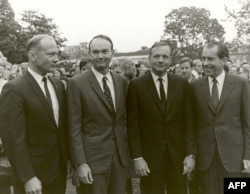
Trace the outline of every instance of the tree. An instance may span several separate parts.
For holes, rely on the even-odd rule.
[[[13,10],[11,6],[8,1],[9,0],[0,0],[0,40],[1,38],[0,45],[0,51],[6,56],[9,61],[13,63],[21,59],[18,57],[14,57],[15,53],[18,53],[18,42],[17,40],[19,36],[21,30],[21,26],[15,21],[15,15]]]
[[[245,44],[250,45],[250,1],[248,0],[243,0],[239,1],[240,5],[240,9],[229,10],[226,6],[225,9],[226,13],[227,11],[228,19],[235,22],[235,27],[237,31],[237,36],[242,43]]]
[[[165,15],[165,20],[164,39],[170,39],[176,41],[179,48],[183,49],[187,52],[187,56],[192,57],[190,58],[195,58],[199,57],[199,51],[201,46],[206,42],[214,40],[219,41],[224,41],[223,37],[225,33],[223,26],[215,19],[210,17],[210,12],[203,8],[198,8],[191,6],[193,7],[182,7],[177,9],[173,9],[166,17]]]
[[[42,14],[37,11],[31,10],[26,10],[22,15],[21,22],[22,20],[22,34],[29,39],[30,38],[35,35],[40,34],[47,34],[52,35],[55,39],[59,48],[63,46],[64,46],[64,42],[68,39],[64,38],[62,38],[60,32],[59,34],[58,26],[54,23],[52,18],[49,18]]]

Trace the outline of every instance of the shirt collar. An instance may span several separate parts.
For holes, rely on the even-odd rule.
[[[97,71],[92,67],[92,70],[99,83],[101,83],[104,76],[106,76],[108,81],[111,82],[112,80],[111,74],[109,70],[108,73],[105,75],[102,74]]]
[[[34,71],[29,67],[28,66],[28,71],[34,78],[38,83],[42,82],[43,76],[42,76]]]
[[[159,76],[155,74],[151,71],[151,74],[155,83],[156,82],[158,81],[158,78],[161,78]],[[167,77],[167,72],[162,76],[161,77],[164,82],[167,82],[168,76]]]
[[[225,77],[225,71],[223,70],[221,74],[216,77],[217,82],[219,85],[223,84]],[[213,83],[213,79],[215,78],[213,78],[209,76],[208,75],[209,83]]]

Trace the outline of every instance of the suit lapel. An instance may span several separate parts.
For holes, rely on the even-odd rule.
[[[213,113],[216,113],[216,110],[215,110],[211,101],[211,97],[209,89],[208,77],[206,75],[204,78],[200,78],[202,79],[200,85],[201,89],[200,87],[202,93],[208,104]]]
[[[40,101],[50,117],[55,126],[57,126],[56,124],[52,110],[51,110],[47,100],[43,92],[38,84],[31,74],[29,72],[25,72],[27,73],[25,74],[27,79],[30,84],[32,89]]]
[[[60,104],[61,106],[63,102],[62,95],[60,95],[58,86],[53,77],[48,76],[48,77],[52,84],[54,88],[56,95],[58,103],[58,109],[59,107],[58,114],[59,112],[58,117],[59,117],[58,120],[58,127],[60,126],[61,120],[62,111],[61,113],[61,108]],[[54,118],[54,117],[52,114],[53,118]],[[55,122],[55,119],[54,120]],[[55,123],[56,125],[56,122]]]
[[[219,111],[222,107],[225,102],[226,99],[232,90],[232,89],[234,85],[232,80],[230,80],[228,75],[226,73],[225,78],[222,91],[218,107],[217,112],[219,112]]]
[[[174,98],[176,85],[175,81],[171,75],[171,74],[168,73],[168,80],[167,95],[167,105],[166,112],[168,113],[169,111]]]
[[[147,73],[149,74],[146,74],[147,78],[147,82],[146,82],[148,90],[149,90],[149,92],[152,96],[156,104],[162,113],[162,114],[166,113],[164,111],[164,107],[162,107],[162,106],[159,95],[158,94],[156,87],[154,83],[154,81],[152,77],[151,73]]]
[[[89,73],[89,81],[92,88],[95,92],[97,95],[101,100],[112,115],[113,115],[113,113],[111,109],[110,109],[107,101],[101,88],[98,82],[98,81],[95,76],[93,72],[92,73],[92,69]]]
[[[118,75],[113,74],[115,73],[110,72],[111,74],[112,79],[113,79],[115,94],[115,104],[116,112],[118,112],[119,107],[120,103],[120,99],[122,94],[121,92],[123,92],[122,90],[123,88],[120,81],[119,80],[117,76]]]

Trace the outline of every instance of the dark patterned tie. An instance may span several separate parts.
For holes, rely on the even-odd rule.
[[[219,101],[219,93],[217,83],[217,81],[214,77],[213,81],[212,92],[212,102],[215,109],[217,109]]]
[[[42,80],[44,83],[44,87],[47,100],[52,111],[53,113],[53,109],[52,102],[49,90],[48,91],[47,78],[45,77],[43,77]]]
[[[164,88],[163,84],[163,80],[161,77],[159,78],[158,79],[160,83],[160,88],[159,86],[160,92],[160,96],[161,102],[165,110],[166,102],[166,97]]]
[[[111,94],[110,89],[107,84],[107,78],[108,77],[104,76],[102,82],[103,80],[103,84],[104,94],[107,100],[109,106],[112,112],[115,113],[114,105],[113,102]]]

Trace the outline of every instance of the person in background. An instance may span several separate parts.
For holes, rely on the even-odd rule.
[[[83,73],[91,69],[91,65],[92,67],[90,59],[86,58],[82,60],[81,59],[79,66],[80,64],[80,69],[81,73]]]
[[[240,64],[240,68],[241,67],[248,70],[249,72],[250,68],[250,64],[247,62],[242,62],[244,63]]]
[[[182,72],[181,71],[180,64],[178,63],[176,64],[175,64],[173,72],[175,75],[181,76]]]
[[[172,59],[172,50],[170,45],[164,42],[156,42],[150,49],[149,61],[151,68],[151,72],[137,78],[131,80],[128,89],[126,112],[127,112],[127,127],[129,144],[136,173],[141,177],[141,189],[143,194],[164,194],[166,189],[168,194],[183,194],[187,193],[186,174],[190,175],[195,165],[195,157],[196,153],[192,129],[192,115],[190,114],[192,105],[189,100],[189,85],[186,80],[167,71]]]
[[[24,62],[20,64],[23,74],[24,73],[27,71],[29,63],[28,62]]]
[[[119,74],[127,79],[128,81],[134,78],[135,76],[136,71],[135,69],[135,65],[133,61],[129,59],[125,58],[118,58],[120,59],[116,59],[112,62],[111,66],[111,70],[116,73]]]
[[[13,169],[14,193],[17,194],[46,194],[65,193],[66,187],[67,164],[68,154],[66,144],[66,127],[67,127],[65,90],[62,82],[46,75],[49,72],[53,72],[58,58],[58,49],[55,41],[53,37],[45,34],[41,34],[33,36],[28,42],[26,48],[29,61],[29,67],[26,73],[20,77],[10,81],[4,85],[0,98],[0,135],[9,160]]]
[[[197,79],[193,76],[192,71],[194,65],[193,64],[192,60],[188,57],[186,57],[182,58],[179,62],[180,66],[181,74],[184,79],[188,80],[189,84],[190,83],[196,80]]]
[[[61,79],[59,78],[63,75],[62,74],[61,70],[57,68],[57,70],[56,68],[53,72],[53,77],[55,77],[59,79]]]
[[[198,79],[204,76],[204,70],[202,65],[202,61],[199,59],[195,59],[194,61],[193,59],[193,63],[194,65],[193,70],[197,72],[198,73],[198,77],[195,78]]]
[[[3,87],[8,81],[5,79],[4,78],[5,67],[3,63],[2,64],[0,59],[0,94],[1,92]]]
[[[128,82],[134,78],[135,76],[136,71],[134,62],[132,60],[125,58],[120,58],[113,60],[113,61],[111,65],[111,70],[116,73],[122,76],[127,79]],[[139,179],[138,175],[136,175],[133,163],[134,162],[130,159],[129,158],[128,173],[127,192],[127,194],[132,194],[134,189],[133,184],[134,178],[137,178],[137,182],[139,182],[138,177]]]
[[[233,64],[232,60],[228,59],[227,60],[225,63],[225,65],[227,65],[230,70],[231,68],[234,64]]]
[[[244,68],[241,66],[239,67],[238,67],[237,71],[237,75],[249,81],[249,76],[250,78],[249,71],[247,68]]]
[[[102,35],[97,35],[89,42],[89,55],[91,59],[92,69],[84,73],[71,78],[68,83],[68,88],[67,92],[68,100],[69,140],[72,159],[72,163],[76,166],[76,175],[79,180],[79,184],[76,181],[78,194],[106,194],[110,193],[117,194],[126,194],[127,177],[128,151],[127,137],[125,123],[125,106],[127,82],[125,78],[110,71],[109,66],[114,53],[113,44],[112,40],[108,36]]]
[[[229,73],[233,75],[237,75],[237,71],[238,69],[236,65],[232,65],[230,68],[230,69]]]
[[[228,50],[224,44],[217,42],[209,42],[204,47],[202,53],[202,58],[205,76],[192,83],[191,82],[193,119],[195,123],[193,130],[196,134],[198,147],[197,168],[200,172],[201,176],[201,186],[203,194],[222,194],[224,187],[223,181],[225,177],[241,177],[245,176],[243,172],[250,173],[250,89],[247,80],[241,78],[224,72],[224,66],[225,62],[228,58]]]

